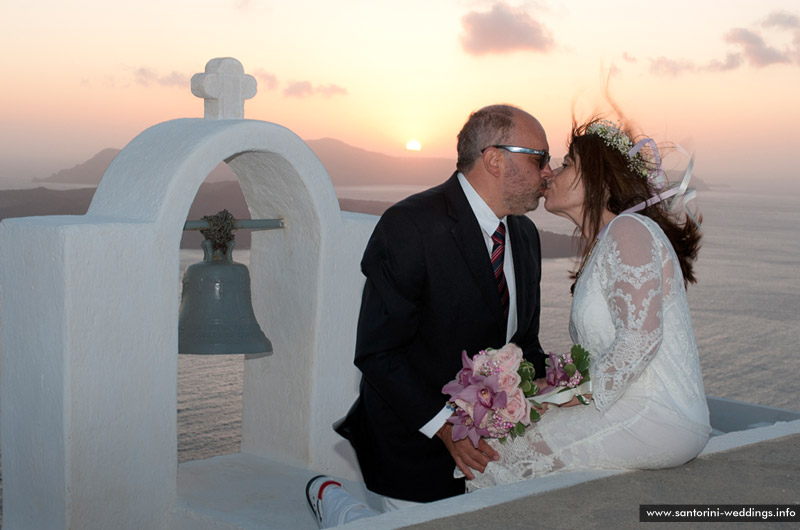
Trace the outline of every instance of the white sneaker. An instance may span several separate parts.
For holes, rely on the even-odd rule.
[[[309,480],[306,487],[306,497],[310,508],[320,528],[322,528],[322,494],[324,489],[330,485],[335,485],[341,487],[340,483],[325,475],[318,475]]]

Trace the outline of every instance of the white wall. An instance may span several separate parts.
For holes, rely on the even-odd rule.
[[[200,184],[219,162],[228,161],[240,181],[253,218],[285,218],[286,229],[256,233],[251,248],[252,292],[256,316],[274,347],[273,355],[247,358],[244,377],[243,452],[306,463],[311,468],[357,478],[351,450],[330,430],[330,423],[345,413],[356,393],[358,375],[352,364],[356,320],[363,281],[357,264],[376,217],[341,213],[329,176],[305,143],[284,127],[260,121],[180,119],[159,124],[138,135],[110,164],[86,216],[9,219],[0,224],[0,349],[0,404],[5,529],[164,528],[176,495],[176,448],[178,284],[179,244],[183,223]]]

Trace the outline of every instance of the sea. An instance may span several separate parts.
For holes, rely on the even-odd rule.
[[[797,366],[800,329],[800,196],[796,193],[756,192],[726,188],[701,192],[695,203],[703,216],[703,243],[696,266],[697,284],[689,286],[688,295],[707,394],[775,407],[800,410],[800,370]],[[239,452],[241,438],[243,356],[207,356],[178,355],[178,457],[180,462]],[[568,331],[570,303],[568,271],[575,265],[572,259],[543,259],[541,330],[540,339],[545,351],[564,352],[571,346]],[[340,198],[396,201],[418,190],[416,186],[364,186],[336,188]],[[572,235],[573,225],[564,219],[552,216],[541,207],[530,215],[540,229]],[[200,250],[181,250],[181,270],[202,258]],[[240,249],[235,259],[246,264],[249,260],[249,252]]]
[[[757,193],[725,189],[702,192],[694,204],[703,216],[703,243],[696,266],[697,283],[689,287],[688,296],[707,394],[775,407],[800,410],[800,374],[798,349],[800,341],[800,198],[797,194]],[[238,356],[203,357],[183,355],[179,357],[178,403],[179,461],[186,461],[239,451],[241,432],[241,407],[243,360]],[[562,352],[571,348],[568,327],[571,299],[568,272],[575,265],[572,259],[543,259],[541,330],[540,339],[545,351]],[[416,186],[361,186],[337,188],[337,196],[344,198],[386,201],[396,201],[418,190]],[[574,226],[567,220],[553,216],[541,208],[529,214],[540,229],[572,235]],[[198,251],[182,251],[182,267],[200,259]],[[235,258],[243,263],[249,257],[242,251]]]

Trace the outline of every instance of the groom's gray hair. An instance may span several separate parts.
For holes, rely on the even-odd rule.
[[[515,112],[519,112],[518,108],[510,105],[500,104],[484,107],[472,113],[458,134],[457,151],[458,156],[457,165],[457,170],[464,173],[470,170],[482,154],[482,150],[490,146],[502,144],[508,140],[515,125]]]

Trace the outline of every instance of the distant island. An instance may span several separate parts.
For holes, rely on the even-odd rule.
[[[335,186],[406,185],[433,186],[442,182],[455,170],[456,159],[435,157],[415,156],[398,157],[367,151],[330,138],[305,141],[325,167]],[[121,150],[108,148],[102,150],[88,160],[71,168],[58,171],[47,177],[34,179],[34,183],[81,185],[96,187],[109,165]],[[218,182],[235,179],[233,172],[225,163],[221,163],[206,177],[206,182]],[[710,189],[699,177],[693,175],[692,186],[700,192]],[[667,171],[669,180],[680,180],[683,172]]]
[[[0,219],[14,217],[52,215],[83,215],[87,211],[96,188],[90,187],[71,190],[55,190],[42,187],[32,189],[18,190],[0,190]],[[245,219],[250,217],[242,191],[237,181],[224,181],[222,182],[206,182],[200,188],[190,209],[188,219],[199,219],[203,216],[216,213],[225,208],[238,219]],[[571,257],[575,255],[571,237],[541,230],[543,258]],[[341,210],[376,215],[382,214],[392,203],[388,201],[365,200],[342,197],[339,201]],[[198,231],[186,231],[181,242],[181,248],[199,248],[203,237]],[[237,248],[250,248],[250,231],[242,230],[235,233]]]
[[[415,156],[396,157],[367,151],[330,138],[306,141],[325,167],[335,186],[415,185],[421,187],[432,186],[443,182],[455,168],[455,159]],[[101,151],[85,162],[34,181],[42,187],[23,190],[0,190],[0,218],[46,215],[85,215],[100,179],[120,150],[109,148]],[[189,219],[196,219],[226,209],[239,219],[250,218],[243,194],[234,174],[228,165],[221,162],[207,177],[197,194],[189,212]],[[575,257],[576,249],[571,237],[540,230],[543,258]],[[341,196],[339,202],[341,210],[379,215],[391,205],[391,201],[357,199]],[[181,244],[181,248],[199,248],[202,237],[197,231],[185,232]],[[237,248],[250,248],[250,232],[245,230],[236,233]],[[48,189],[47,184],[74,186],[78,189]],[[695,177],[691,184],[699,189],[707,189],[704,183]],[[672,179],[681,175],[670,175]]]

